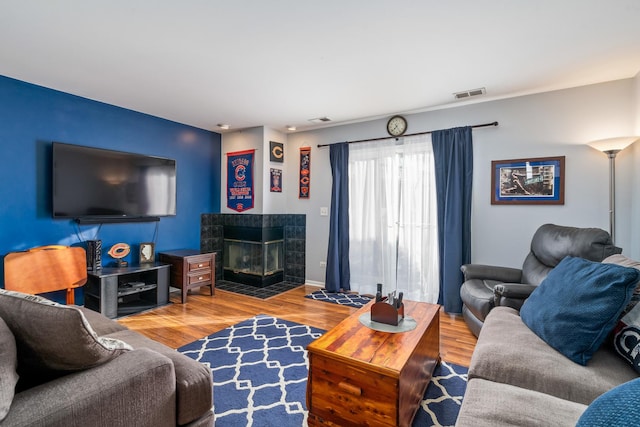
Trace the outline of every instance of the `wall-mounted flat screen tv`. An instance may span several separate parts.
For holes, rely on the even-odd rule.
[[[176,161],[171,159],[62,143],[54,142],[52,151],[53,165],[52,169],[53,179],[52,196],[53,218],[72,218],[81,220],[132,220],[176,215]]]

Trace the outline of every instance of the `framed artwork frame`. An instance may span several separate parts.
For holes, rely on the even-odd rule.
[[[280,169],[270,168],[270,192],[282,192],[282,170]]]
[[[547,157],[502,160],[495,160],[491,162],[491,205],[505,204],[516,205],[563,205],[565,194],[564,187],[565,175],[565,156]]]
[[[154,263],[155,261],[155,244],[152,242],[142,242],[139,246],[139,264]]]
[[[276,162],[283,163],[284,161],[284,148],[283,143],[276,142],[274,141],[270,141],[270,161],[272,162]]]

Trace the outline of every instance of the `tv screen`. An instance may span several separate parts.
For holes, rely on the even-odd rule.
[[[170,159],[54,142],[53,147],[53,185],[52,192],[53,218],[99,219],[123,219],[144,218],[176,215],[176,161]]]

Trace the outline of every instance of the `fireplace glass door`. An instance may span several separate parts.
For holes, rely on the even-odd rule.
[[[265,242],[257,242],[240,240],[224,239],[224,255],[223,266],[225,270],[229,270],[235,273],[240,273],[261,276],[268,276],[283,271],[283,264],[284,256],[283,251],[284,241],[280,240]]]

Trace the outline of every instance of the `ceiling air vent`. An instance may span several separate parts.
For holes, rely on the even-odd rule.
[[[483,86],[483,88],[474,89],[455,93],[454,94],[455,99],[462,99],[471,97],[486,94],[486,90]]]
[[[309,121],[317,124],[329,122],[331,121],[331,119],[325,116],[323,117],[321,117],[307,120]]]

